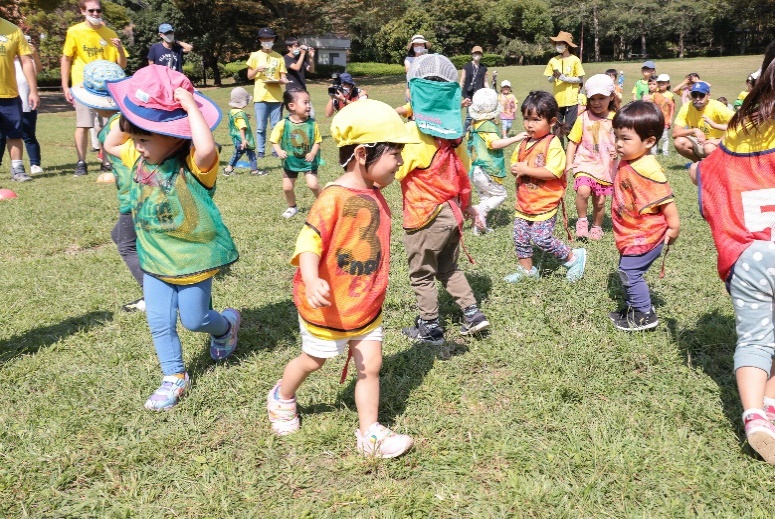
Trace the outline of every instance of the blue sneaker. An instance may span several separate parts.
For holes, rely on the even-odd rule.
[[[582,278],[584,273],[587,260],[587,253],[584,248],[572,249],[572,251],[574,258],[571,262],[564,263],[563,266],[567,267],[566,279],[570,282],[575,282]]]
[[[146,409],[154,411],[165,411],[170,410],[177,405],[180,399],[186,392],[190,383],[188,373],[184,373],[184,379],[174,375],[163,377],[162,384],[147,400],[144,405]]]
[[[227,358],[235,351],[237,344],[237,336],[241,322],[241,315],[239,311],[231,308],[227,308],[222,313],[223,317],[227,319],[231,325],[228,333],[219,339],[212,335],[210,350],[210,355],[213,360],[222,360]]]
[[[515,283],[521,280],[526,278],[533,279],[538,279],[540,276],[538,271],[535,266],[531,267],[531,271],[528,271],[521,266],[518,265],[518,271],[505,277],[504,280],[509,283]]]

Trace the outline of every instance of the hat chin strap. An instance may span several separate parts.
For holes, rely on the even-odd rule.
[[[356,147],[353,151],[353,152],[350,156],[344,163],[340,164],[341,168],[346,168],[347,164],[354,158],[356,150],[357,150],[357,145]],[[371,148],[375,147],[378,143],[359,143],[358,146],[363,146],[367,148]]]

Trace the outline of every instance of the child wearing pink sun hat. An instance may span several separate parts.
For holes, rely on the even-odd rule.
[[[210,356],[215,360],[225,359],[235,351],[241,318],[240,311],[229,308],[220,313],[210,308],[212,279],[221,269],[239,259],[236,247],[213,201],[219,158],[212,132],[221,119],[221,112],[215,103],[196,91],[184,75],[163,66],[150,65],[141,69],[132,77],[107,82],[108,91],[121,112],[120,132],[111,132],[105,139],[105,150],[132,169],[133,177],[130,193],[133,220],[137,236],[137,252],[144,275],[143,287],[147,319],[163,374],[162,384],[146,401],[145,408],[157,411],[172,409],[189,388],[189,378],[183,360],[181,343],[176,331],[177,315],[186,329],[211,334]]]

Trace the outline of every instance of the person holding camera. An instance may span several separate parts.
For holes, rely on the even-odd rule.
[[[306,91],[306,72],[310,71],[314,72],[314,63],[315,49],[306,45],[301,45],[297,38],[290,38],[286,40],[287,53],[284,57],[287,72],[286,78],[289,80],[286,86],[286,91],[296,87]]]
[[[329,97],[330,97],[325,109],[325,113],[327,117],[331,117],[345,106],[361,99],[365,99],[368,97],[366,91],[357,87],[351,75],[345,72],[340,74],[334,78],[334,84],[328,88]]]

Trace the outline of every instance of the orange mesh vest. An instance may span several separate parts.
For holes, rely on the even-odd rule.
[[[674,198],[668,182],[661,183],[651,180],[639,174],[626,160],[621,160],[614,182],[614,191],[612,203],[612,217],[615,242],[621,255],[639,255],[648,252],[662,242],[668,227],[665,217],[661,212],[650,211],[666,200]]]
[[[401,182],[403,197],[403,207],[404,229],[411,230],[423,228],[435,214],[438,206],[448,201],[459,204],[461,209],[467,208],[470,203],[471,187],[470,181],[462,161],[455,152],[455,148],[460,144],[461,140],[452,141],[436,138],[438,149],[428,167],[424,169],[416,169],[409,173]],[[456,216],[460,214],[459,219],[462,224],[462,214],[456,210]]]
[[[520,213],[530,216],[539,216],[555,210],[564,194],[566,185],[564,173],[562,177],[548,180],[525,176],[519,177],[516,182],[517,195],[516,200],[516,210]],[[531,147],[527,148],[527,139],[522,140],[519,147],[518,162],[526,161],[529,167],[545,167],[546,159],[551,141],[556,137],[550,133]]]
[[[294,301],[303,320],[316,326],[339,332],[357,332],[371,324],[380,316],[388,281],[391,225],[389,208],[382,194],[376,189],[360,190],[334,185],[325,188],[314,204],[305,223],[320,235],[323,246],[319,269],[319,277],[327,282],[331,290],[330,306],[314,309],[308,304],[300,268],[294,278]]]

